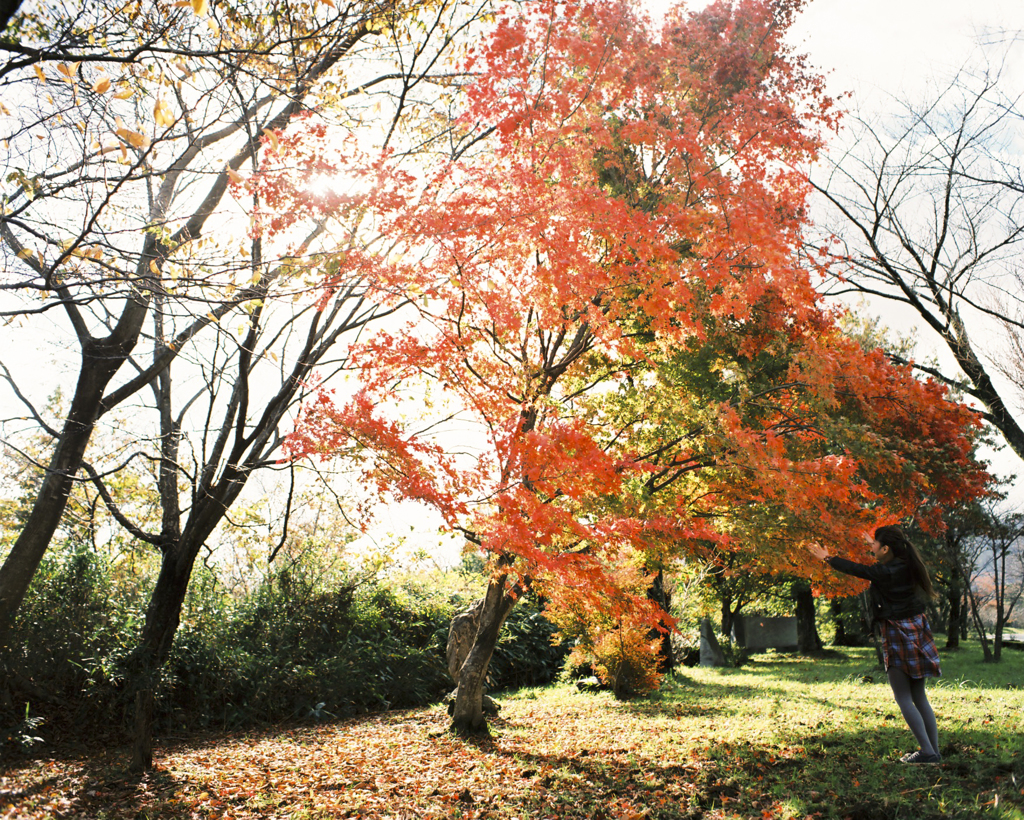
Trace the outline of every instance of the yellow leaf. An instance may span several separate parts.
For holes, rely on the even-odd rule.
[[[199,16],[205,16],[209,10],[209,0],[191,0],[191,4],[195,12]]]
[[[37,64],[33,66],[39,80],[44,83],[46,82],[46,77],[42,67]]]
[[[150,271],[155,275],[159,275],[160,271],[158,266],[155,260],[151,260],[149,264]]]
[[[133,96],[134,90],[130,88],[126,88],[121,90],[114,94],[114,99],[124,100],[128,99]]]
[[[244,177],[235,170],[229,166],[225,168],[231,182],[235,184],[240,184],[244,181]]]
[[[211,312],[209,312],[206,316],[210,321],[216,323],[217,321],[217,317]]]
[[[272,150],[277,151],[279,148],[279,140],[276,134],[270,129],[264,129],[263,132],[267,137],[270,144]]]
[[[24,248],[16,253],[18,257],[24,259],[30,259],[34,255],[34,251],[28,248]]]
[[[57,67],[58,71],[69,81],[73,78],[80,64],[78,61],[69,65],[61,63]]]
[[[111,79],[106,76],[102,76],[92,85],[92,90],[101,95],[111,88]]]
[[[175,119],[172,111],[165,101],[161,100],[157,100],[154,109],[154,118],[157,126],[163,126],[168,127],[174,125]]]
[[[150,143],[147,137],[141,133],[136,131],[130,130],[126,128],[119,128],[116,133],[123,140],[127,142],[132,146],[139,149],[145,149],[149,147]]]
[[[79,121],[76,125],[76,126],[80,132],[84,134],[86,130],[86,127],[84,123],[80,122]]]

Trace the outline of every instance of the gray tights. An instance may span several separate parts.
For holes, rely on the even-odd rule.
[[[901,669],[891,668],[886,672],[897,704],[908,726],[920,745],[922,753],[930,755],[938,753],[937,725],[934,713],[926,695],[924,678],[910,678]]]

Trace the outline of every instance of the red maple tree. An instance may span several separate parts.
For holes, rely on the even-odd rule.
[[[844,335],[821,303],[798,251],[806,216],[806,168],[836,118],[820,80],[781,40],[801,4],[798,0],[720,1],[693,15],[677,8],[657,30],[631,0],[540,2],[506,7],[463,68],[471,77],[449,155],[411,174],[385,156],[363,166],[360,196],[318,200],[317,208],[354,208],[381,240],[348,247],[331,264],[372,284],[379,298],[406,302],[407,323],[363,341],[356,351],[360,389],[344,399],[324,391],[304,409],[289,444],[293,457],[356,455],[383,495],[423,501],[494,560],[475,642],[461,670],[453,726],[460,731],[483,730],[482,697],[486,669],[504,618],[526,585],[641,622],[665,621],[657,605],[622,588],[620,567],[639,567],[708,549],[750,549],[747,531],[756,523],[765,534],[750,563],[761,571],[793,569],[823,581],[807,557],[806,540],[826,537],[856,547],[862,530],[877,520],[920,511],[923,504],[981,492],[985,474],[970,458],[975,419],[937,384],[925,383]],[[309,193],[293,168],[325,153],[323,132],[299,122],[276,139],[279,164],[267,164],[256,180],[280,230]],[[453,413],[461,423],[462,439],[440,437],[431,421]],[[315,174],[332,172],[321,158]]]

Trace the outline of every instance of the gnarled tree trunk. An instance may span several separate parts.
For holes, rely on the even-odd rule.
[[[455,704],[451,727],[452,731],[461,735],[488,734],[483,704],[485,682],[488,666],[497,642],[501,627],[516,601],[506,588],[507,573],[490,580],[485,596],[479,604],[479,614],[476,633],[465,659],[458,671]]]

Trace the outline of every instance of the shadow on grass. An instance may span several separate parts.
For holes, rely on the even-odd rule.
[[[539,754],[528,749],[503,750],[487,739],[473,744],[491,754],[512,755],[523,765],[522,776],[534,782],[519,810],[537,817],[606,818],[629,816],[623,805],[661,820],[693,820],[710,816],[742,817],[809,816],[826,820],[876,820],[957,818],[975,820],[994,806],[1024,814],[1024,759],[994,760],[988,753],[1003,737],[996,731],[979,731],[964,740],[958,738],[943,745],[943,766],[916,766],[899,763],[897,735],[905,741],[908,734],[903,726],[897,731],[850,731],[806,732],[785,743],[767,742],[727,743],[714,738],[692,739],[686,760],[664,761],[644,759],[633,748],[578,749],[569,754]],[[991,816],[1012,818],[1020,815],[997,813]]]
[[[899,763],[900,755],[917,747],[891,698],[884,675],[864,651],[849,658],[825,658],[808,663],[805,658],[774,656],[737,669],[703,670],[698,679],[685,673],[654,697],[616,705],[619,712],[662,720],[659,731],[691,732],[680,740],[688,752],[672,761],[646,760],[626,749],[581,750],[577,755],[543,756],[526,749],[518,753],[533,772],[555,771],[538,783],[539,793],[527,808],[540,816],[576,817],[574,805],[600,806],[624,797],[656,818],[808,816],[830,820],[885,820],[889,818],[1024,818],[1024,739],[1010,727],[990,724],[989,704],[965,724],[960,718],[940,716],[942,766],[916,766]],[[674,729],[673,718],[697,718]],[[763,701],[767,710],[757,715],[753,699]],[[812,715],[823,708],[830,714],[826,720]],[[720,732],[723,720],[740,724]],[[773,706],[780,710],[776,720],[767,711]],[[811,682],[825,685],[816,691]],[[841,687],[834,698],[832,686]]]

